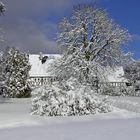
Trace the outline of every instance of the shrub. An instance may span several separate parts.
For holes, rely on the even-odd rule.
[[[125,94],[125,93],[124,89],[122,89],[119,87],[106,86],[102,88],[101,93],[101,94],[105,95],[114,96],[124,96]]]
[[[24,97],[28,97],[30,96],[30,92],[27,92],[27,91],[29,88],[27,80],[28,80],[29,76],[29,71],[31,67],[29,63],[29,57],[27,53],[23,52],[18,49],[14,48],[9,48],[5,54],[4,59],[2,72],[3,84],[4,82],[2,89],[3,87],[3,96],[8,97],[13,97],[11,98],[20,97],[18,98]]]
[[[83,87],[72,90],[66,91],[67,90],[62,90],[60,87],[52,85],[51,87],[45,86],[47,87],[41,87],[33,91],[32,104],[32,114],[36,115],[47,116],[67,116],[84,115],[102,113],[106,113],[111,111],[112,109],[112,108],[106,98],[102,99],[95,95],[93,91],[83,86]]]

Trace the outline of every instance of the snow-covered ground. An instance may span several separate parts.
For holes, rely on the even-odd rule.
[[[140,115],[135,112],[124,110],[129,108],[123,104],[123,107],[120,105],[123,109],[116,109],[113,112],[105,114],[100,114],[87,116],[73,117],[62,117],[44,118],[36,116],[30,116],[30,99],[9,99],[11,100],[0,101],[0,140],[57,140],[112,140],[140,140]],[[140,105],[140,98],[130,97],[125,98],[123,97],[119,98],[117,97],[109,99],[115,102],[116,101],[116,104],[114,103],[117,107],[117,104],[122,104],[121,101],[126,102],[137,103],[137,105]],[[119,100],[120,98],[120,102],[117,102]]]
[[[113,105],[119,108],[127,110],[133,112],[140,113],[140,97],[110,97],[110,101],[111,101]]]

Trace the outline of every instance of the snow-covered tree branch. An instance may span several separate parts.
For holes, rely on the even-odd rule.
[[[3,83],[3,91],[2,91],[4,96],[13,97],[29,97],[30,95],[29,89],[27,81],[29,77],[29,73],[30,67],[28,54],[27,54],[23,52],[18,49],[14,48],[9,48],[5,54],[4,52],[4,58],[3,62],[2,75],[4,80]]]
[[[73,11],[73,16],[68,19],[64,18],[60,24],[60,31],[58,34],[58,42],[59,46],[63,48],[61,49],[67,50],[68,54],[72,52],[77,48],[81,48],[81,49],[84,54],[86,59],[89,60],[95,60],[101,63],[108,63],[111,61],[116,63],[116,62],[120,61],[120,55],[122,54],[120,46],[121,45],[127,41],[129,37],[128,31],[120,27],[119,25],[115,24],[113,20],[109,18],[109,17],[106,11],[102,9],[94,7],[95,6],[76,6]]]
[[[67,77],[66,79],[71,78],[69,77],[73,76],[79,77],[79,79],[91,79],[96,78],[100,79],[105,76],[103,74],[104,66],[108,66],[108,65],[112,67],[117,64],[122,62],[121,61],[124,56],[123,52],[120,46],[126,42],[127,42],[129,38],[129,34],[127,30],[122,28],[118,25],[110,18],[109,17],[106,11],[100,8],[98,8],[94,6],[85,5],[83,6],[79,5],[75,7],[74,6],[73,15],[69,18],[65,18],[60,22],[59,27],[59,31],[57,39],[58,45],[62,50],[63,56],[59,63],[55,72],[59,71],[58,72],[58,76],[62,77],[63,78]]]

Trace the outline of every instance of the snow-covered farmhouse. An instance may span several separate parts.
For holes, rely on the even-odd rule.
[[[29,62],[31,66],[31,69],[29,73],[30,79],[31,86],[32,85],[36,86],[49,84],[54,80],[56,80],[55,74],[54,76],[48,68],[52,65],[50,64],[53,64],[58,58],[62,57],[58,54],[46,54],[42,55],[36,54],[30,54],[29,57]]]
[[[57,80],[54,78],[56,78],[54,74],[53,75],[49,69],[53,63],[61,57],[59,54],[46,54],[42,55],[36,54],[30,54],[29,57],[29,61],[31,65],[31,69],[29,73],[30,77],[30,82],[31,84],[36,86],[50,84],[53,80]],[[123,68],[121,67],[117,67],[114,71],[109,69],[108,67],[108,69],[105,75],[106,75],[107,78],[106,78],[109,83],[114,84],[118,84],[127,82],[127,80],[123,77],[124,73]]]

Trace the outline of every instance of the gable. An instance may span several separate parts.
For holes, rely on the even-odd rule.
[[[42,63],[42,60],[39,59],[40,55],[38,54],[30,54],[29,57],[29,62],[31,66],[31,69],[29,73],[30,77],[39,76],[52,76],[52,75],[49,71],[48,73],[49,69],[48,71],[49,64],[50,66],[56,59],[60,58],[60,55],[58,54],[45,54],[42,56],[47,56],[48,58],[47,57],[46,62]]]

